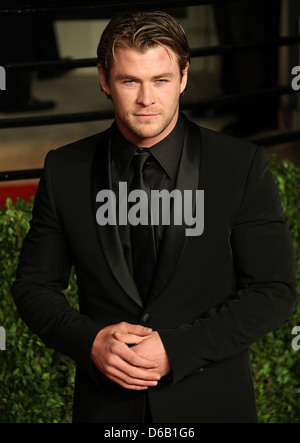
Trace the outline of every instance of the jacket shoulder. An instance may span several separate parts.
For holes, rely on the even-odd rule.
[[[54,162],[57,166],[61,165],[77,163],[83,161],[88,161],[93,159],[95,152],[98,148],[100,149],[105,147],[107,143],[109,136],[110,132],[110,128],[104,131],[84,138],[67,144],[60,147],[49,152],[46,157],[46,164],[51,156],[51,162]]]
[[[242,156],[249,155],[254,155],[255,152],[262,147],[255,144],[250,141],[243,140],[236,137],[221,133],[204,127],[198,126],[200,130],[202,139],[203,145],[215,150],[222,151],[228,155],[229,153],[236,154],[240,153]]]
[[[249,141],[244,140],[202,126],[191,120],[184,114],[183,115],[189,131],[198,131],[201,141],[201,145],[202,155],[206,153],[213,156],[216,162],[220,159],[221,160],[226,157],[228,159],[231,157],[251,160],[257,151],[266,149]]]

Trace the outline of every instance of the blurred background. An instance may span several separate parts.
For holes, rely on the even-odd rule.
[[[96,50],[101,33],[111,17],[120,10],[163,9],[177,17],[187,29],[192,53],[189,88],[182,99],[181,107],[196,123],[215,130],[254,141],[267,147],[269,152],[276,152],[280,158],[287,158],[296,163],[300,164],[300,128],[299,99],[300,77],[292,74],[292,69],[300,64],[299,55],[299,28],[300,0],[180,1],[70,1],[66,0],[18,1],[10,0],[7,4],[2,0],[0,8],[0,65],[6,68],[6,90],[0,90],[0,206],[5,202],[6,196],[26,198],[34,192],[47,152],[62,145],[103,130],[111,124],[113,116],[111,103],[100,90],[96,67]],[[292,88],[292,79],[297,88]]]

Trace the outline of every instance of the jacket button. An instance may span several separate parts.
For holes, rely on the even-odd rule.
[[[151,318],[151,315],[148,313],[147,313],[143,315],[142,319],[144,323],[146,323],[150,322]]]

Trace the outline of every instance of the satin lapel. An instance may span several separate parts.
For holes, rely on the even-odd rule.
[[[124,290],[141,308],[143,304],[135,283],[124,256],[123,250],[116,225],[109,225],[101,226],[96,222],[98,234],[104,255],[105,255],[110,268],[112,272],[119,284]],[[93,183],[92,190],[93,194],[92,198],[95,203],[95,219],[96,217],[96,212],[100,205],[96,201],[96,195],[101,190],[108,189],[112,189],[110,173],[110,131],[106,130],[103,136],[96,151],[93,166]]]
[[[165,227],[165,233],[158,259],[152,287],[149,296],[149,301],[158,296],[168,284],[175,272],[186,243],[187,237],[185,231],[186,227],[184,224],[180,225],[171,225]],[[186,126],[183,149],[175,188],[180,190],[183,197],[183,190],[192,190],[193,200],[193,213],[195,210],[195,196],[199,181],[201,153],[201,133],[199,127],[192,122],[186,119]],[[173,219],[174,211],[172,206],[171,211],[171,222]]]

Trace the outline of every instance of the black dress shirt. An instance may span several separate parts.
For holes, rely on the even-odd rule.
[[[171,133],[158,143],[149,148],[144,148],[152,152],[147,167],[147,178],[150,185],[151,189],[160,190],[165,189],[169,192],[175,188],[177,175],[183,144],[185,128],[185,123],[183,118],[179,113],[179,117],[175,126]],[[119,188],[119,182],[127,182],[128,194],[131,189],[131,184],[135,174],[135,171],[132,164],[132,159],[139,148],[124,137],[121,133],[115,122],[112,129],[111,150],[111,167],[112,187],[118,204]],[[130,225],[118,225],[120,238],[122,244],[125,257],[132,272],[131,244],[130,237]],[[154,226],[154,231],[157,255],[163,236],[163,232],[164,226],[160,224]],[[118,219],[118,206],[117,208],[117,221]]]

